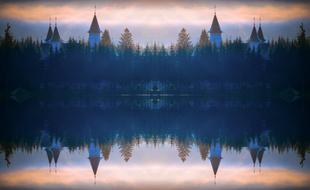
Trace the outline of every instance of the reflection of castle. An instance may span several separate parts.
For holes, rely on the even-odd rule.
[[[88,158],[90,162],[92,169],[95,179],[96,179],[97,172],[101,158],[100,155],[100,148],[98,144],[98,143],[91,142],[89,146],[89,156]]]
[[[44,149],[46,152],[49,164],[50,172],[51,170],[51,165],[54,160],[55,168],[56,169],[57,167],[57,165],[60,154],[62,149],[62,145],[60,139],[53,138],[51,143],[46,147]],[[57,170],[55,170],[56,173]],[[48,140],[47,138],[46,140]],[[48,137],[49,139],[49,136]]]
[[[250,139],[249,146],[248,144],[248,149],[249,149],[253,164],[253,169],[254,169],[253,171],[255,172],[255,167],[256,161],[257,159],[259,163],[259,167],[261,167],[261,165],[265,149],[263,146],[259,145],[258,140],[257,138],[253,138],[255,139]]]
[[[210,149],[210,157],[209,157],[212,167],[214,175],[214,178],[216,178],[216,175],[222,158],[221,155],[221,147],[219,142],[215,142],[217,143],[212,143]]]

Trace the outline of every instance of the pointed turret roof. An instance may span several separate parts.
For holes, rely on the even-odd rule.
[[[256,28],[255,24],[254,23],[253,27],[249,41],[252,42],[259,42],[259,41]]]
[[[54,139],[53,138],[52,146],[51,148],[55,164],[56,167],[57,165],[58,160],[61,150],[61,144],[59,138],[58,140]]]
[[[261,42],[265,42],[265,40],[261,26],[261,24],[259,24],[258,34],[258,38]]]
[[[98,145],[93,142],[91,142],[89,148],[89,157],[90,163],[95,177],[99,166],[99,164],[101,159],[100,154],[100,149]]]
[[[214,14],[214,15],[211,27],[209,32],[215,34],[215,33],[219,33],[219,34],[223,32],[221,31],[220,27],[216,14]]]
[[[218,141],[215,145],[213,144],[211,145],[210,152],[210,158],[209,158],[211,162],[212,167],[214,174],[215,175],[216,175],[220,164],[221,158],[222,160],[221,153],[221,149],[220,144]]]
[[[50,167],[51,165],[53,157],[53,154],[51,149],[49,148],[45,148],[45,150],[47,154],[49,165]]]
[[[214,174],[215,175],[216,175],[220,164],[221,158],[219,157],[212,157],[214,158],[210,158],[211,163]]]
[[[259,166],[261,166],[261,161],[262,163],[263,156],[265,149],[266,148],[260,148],[258,152],[258,156]]]
[[[48,30],[47,35],[45,41],[47,42],[51,40],[53,36],[53,33],[51,25],[50,24]]]
[[[54,32],[53,33],[52,40],[53,42],[57,42],[61,41],[61,40],[58,30],[57,25],[55,25]]]
[[[253,165],[255,165],[257,157],[258,149],[250,149],[250,154],[252,159]]]
[[[101,158],[99,157],[89,157],[90,162],[94,175],[96,176],[100,161]]]
[[[249,147],[249,149],[253,164],[255,167],[256,159],[257,161],[257,156],[259,149],[258,142],[257,144],[257,139],[251,139],[249,145],[248,149]]]
[[[89,30],[89,33],[100,33],[101,32],[98,22],[96,15],[95,13]]]

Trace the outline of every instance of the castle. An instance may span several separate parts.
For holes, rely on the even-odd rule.
[[[53,51],[59,50],[63,42],[60,37],[60,36],[57,26],[57,18],[55,18],[55,25],[54,30],[52,30],[51,23],[51,21],[50,21],[48,30],[47,35],[45,41],[45,43],[50,45]]]
[[[247,44],[250,50],[257,51],[266,41],[264,37],[263,31],[261,26],[261,22],[259,23],[259,27],[257,32],[255,21],[255,18],[251,34]],[[54,52],[60,49],[63,43],[59,34],[57,26],[57,21],[55,18],[55,26],[53,31],[50,22],[47,34],[45,41],[45,44],[50,46]],[[96,14],[96,9],[88,32],[89,36],[88,37],[88,43],[91,48],[93,48],[99,45],[100,43],[100,37],[101,31],[98,22]],[[210,35],[210,43],[215,46],[215,47],[220,48],[222,44],[222,32],[215,10],[213,20],[209,31]]]

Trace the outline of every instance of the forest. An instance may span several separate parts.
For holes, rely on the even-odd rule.
[[[306,36],[306,31],[301,23],[295,39],[291,40],[280,37],[276,40],[269,41],[262,45],[256,50],[252,50],[239,38],[224,41],[219,49],[211,44],[206,30],[202,30],[199,41],[196,45],[191,42],[190,34],[183,28],[178,35],[178,41],[168,47],[157,43],[149,44],[144,47],[134,43],[134,37],[126,27],[117,44],[113,44],[107,30],[103,31],[100,45],[91,49],[86,41],[71,38],[58,50],[54,51],[42,41],[35,41],[30,37],[19,41],[12,36],[12,28],[8,25],[0,39],[0,83],[1,91],[10,91],[19,87],[30,89],[35,89],[45,82],[85,82],[90,83],[105,80],[113,82],[130,81],[149,81],[153,80],[164,81],[184,82],[188,83],[200,81],[241,82],[267,82],[276,87],[293,88],[300,90],[305,89],[310,83],[310,38]]]

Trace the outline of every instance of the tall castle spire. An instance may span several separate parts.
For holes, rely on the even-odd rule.
[[[45,41],[46,43],[50,43],[51,40],[53,36],[53,33],[51,25],[51,18],[49,18],[49,26],[47,34]]]
[[[89,31],[88,30],[89,36],[89,43],[90,47],[96,47],[94,46],[99,45],[100,41],[100,35],[101,31],[99,26],[96,14],[96,6],[95,4],[94,10],[94,14],[93,18]]]
[[[52,38],[53,43],[54,42],[60,42],[61,40],[57,26],[57,17],[55,17],[55,26]]]
[[[89,31],[89,33],[99,33],[101,32],[98,22],[96,15],[96,7],[95,5],[94,15]]]
[[[253,26],[251,34],[249,41],[252,42],[258,42],[259,41],[256,28],[255,17],[253,19]]]
[[[258,39],[261,41],[259,42],[263,42],[262,43],[266,41],[264,37],[264,36],[261,26],[261,18],[259,18],[259,24],[258,35]]]
[[[222,42],[222,35],[221,37],[222,32],[217,18],[216,11],[216,5],[214,8],[214,15],[211,27],[209,33],[210,31],[210,38],[211,44],[215,44],[216,47],[220,47],[220,46]]]

